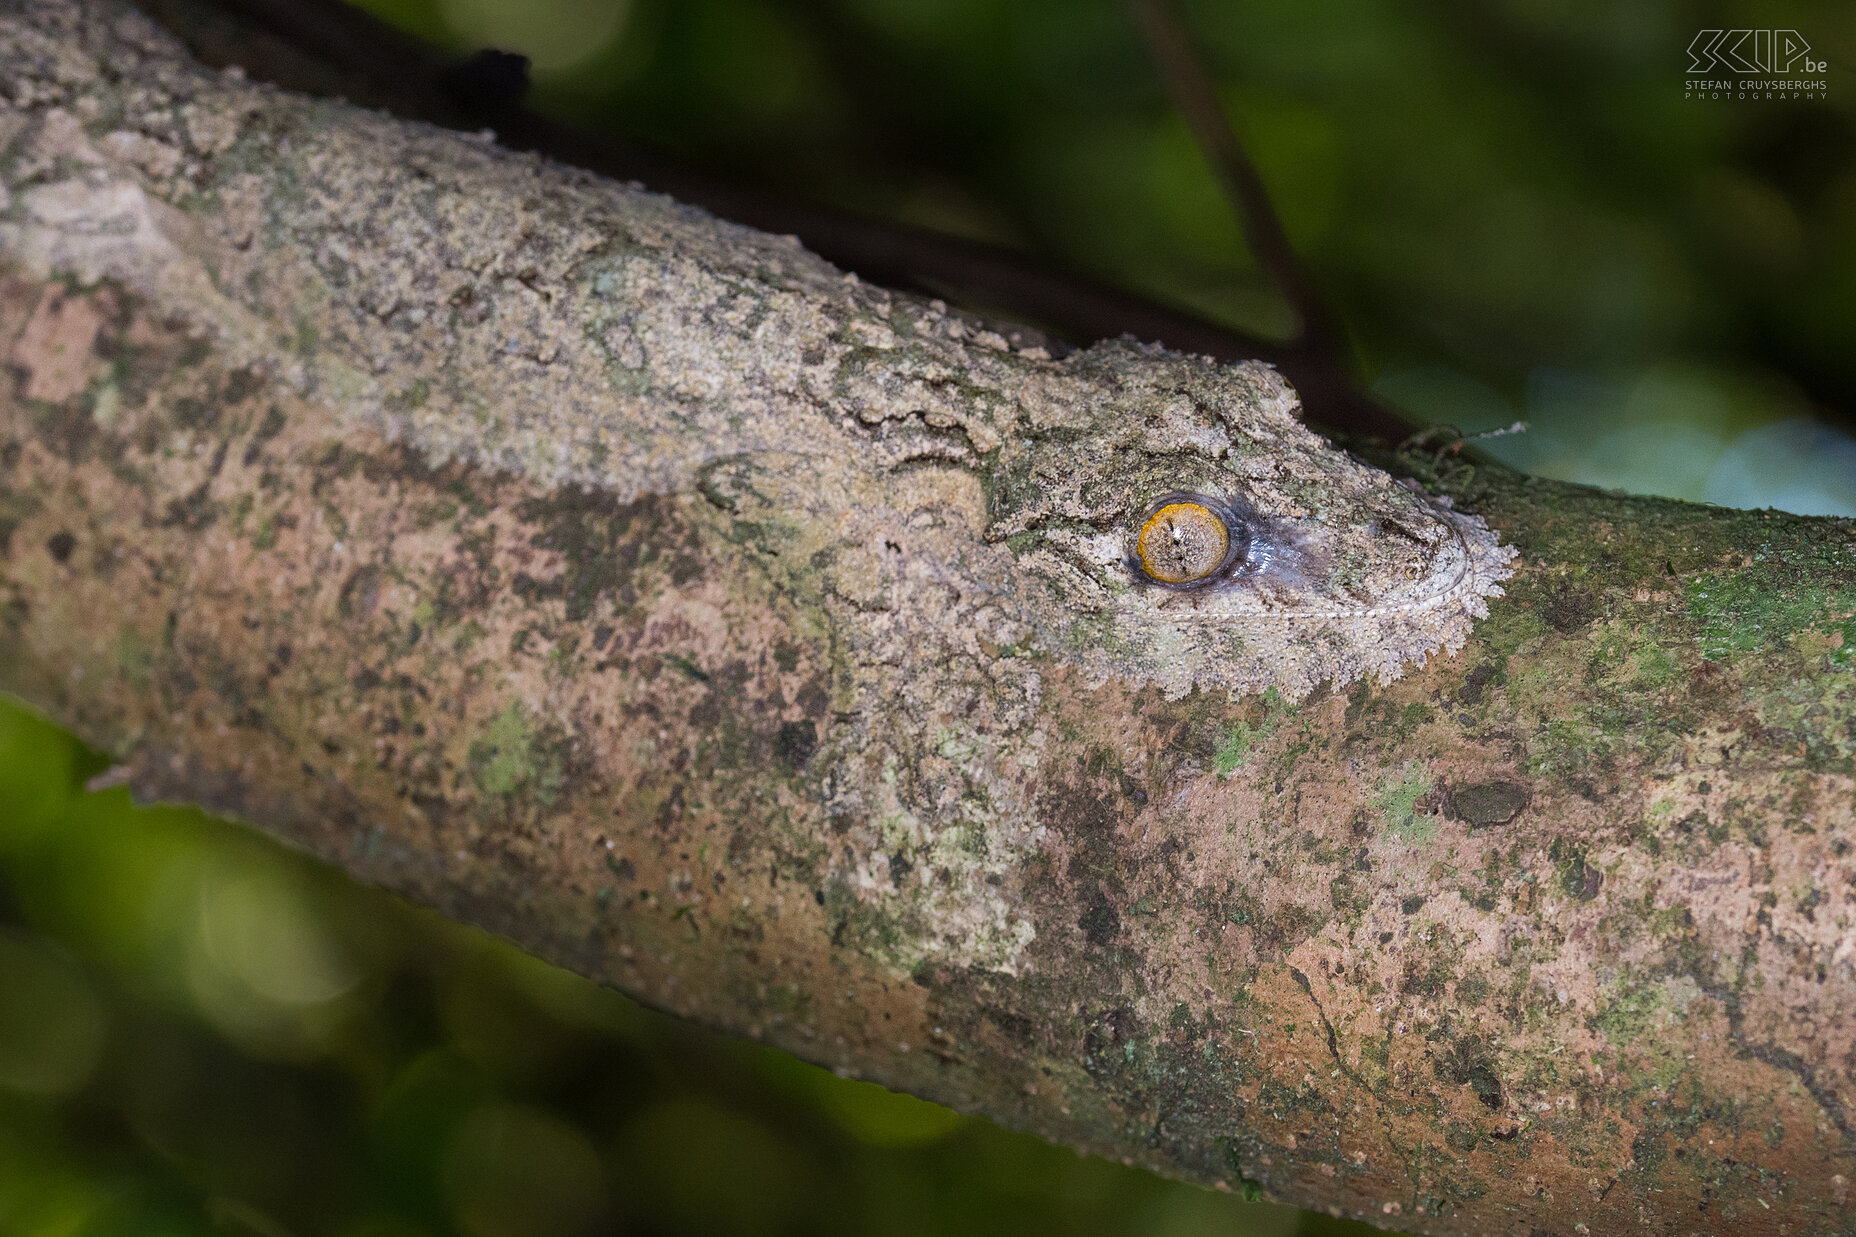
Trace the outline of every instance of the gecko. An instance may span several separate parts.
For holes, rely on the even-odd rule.
[[[1348,454],[1303,425],[1295,392],[1274,369],[1256,362],[1233,366],[1120,340],[1067,359],[1065,373],[1033,381],[1027,429],[1004,445],[994,466],[987,537],[1008,547],[1024,572],[1042,582],[1041,620],[1050,637],[1100,681],[1111,676],[1155,682],[1171,697],[1201,686],[1244,694],[1274,687],[1288,700],[1302,699],[1322,680],[1340,688],[1366,675],[1388,681],[1437,650],[1455,651],[1510,573],[1514,553],[1480,520]]]
[[[835,268],[793,238],[758,233],[649,191],[461,135],[311,99],[191,64],[171,37],[105,0],[43,0],[0,19],[0,225],[0,264],[35,279],[67,278],[186,338],[279,410],[272,431],[223,413],[213,429],[158,389],[135,394],[105,374],[81,423],[148,456],[148,468],[107,473],[156,512],[201,495],[226,507],[282,481],[335,485],[370,458],[385,487],[371,511],[310,498],[290,538],[220,526],[208,538],[152,521],[146,535],[209,580],[256,562],[299,592],[227,587],[267,620],[352,632],[364,612],[403,617],[431,650],[417,603],[478,580],[429,676],[453,675],[458,711],[431,726],[431,768],[528,724],[572,736],[595,786],[628,786],[657,812],[667,752],[716,753],[719,717],[766,716],[771,763],[688,775],[692,802],[731,785],[780,788],[739,808],[745,846],[771,856],[789,796],[828,834],[826,880],[880,925],[859,944],[904,974],[929,961],[1015,973],[1039,930],[1020,909],[1021,881],[1077,821],[1047,802],[1063,785],[1070,718],[1202,693],[1224,710],[1270,690],[1290,703],[1370,677],[1386,681],[1463,644],[1515,558],[1482,521],[1348,454],[1303,425],[1296,392],[1267,364],[1227,364],[1124,338],[1069,351]],[[297,652],[297,682],[339,685],[344,720],[386,688]],[[503,495],[496,510],[415,498],[441,476],[467,492]],[[632,520],[681,532],[647,556],[636,549]],[[338,734],[265,735],[271,743],[349,740]],[[162,383],[191,382],[177,360]]]
[[[551,487],[588,486],[629,502],[645,494],[715,494],[714,470],[737,461],[766,501],[742,526],[786,525],[812,561],[868,559],[872,545],[910,546],[1035,635],[1031,643],[1077,668],[1087,683],[1155,684],[1171,699],[1199,689],[1305,698],[1317,685],[1393,679],[1434,652],[1459,649],[1515,557],[1481,521],[1339,450],[1303,424],[1295,391],[1264,363],[1229,365],[1124,338],[1077,350],[1022,342],[942,303],[867,285],[785,238],[729,224],[661,196],[457,135],[353,113],[338,127],[308,122],[314,107],[242,78],[172,66],[127,119],[81,93],[109,89],[101,64],[136,73],[166,36],[149,30],[140,42],[99,40],[99,64],[42,85],[42,106],[11,115],[0,171],[17,207],[0,223],[0,252],[26,266],[115,279],[186,317],[231,358],[320,403],[350,432],[379,432],[437,464],[459,460]],[[854,629],[929,603],[912,621],[876,634],[916,646],[944,619],[957,643],[967,626],[880,572],[828,568],[782,587],[823,590],[827,607]],[[965,473],[979,484],[985,510],[929,532],[919,527],[919,468]],[[6,73],[37,74],[51,37],[27,23],[9,35]],[[316,185],[316,209],[292,205],[304,183]],[[976,532],[994,557],[969,548]]]

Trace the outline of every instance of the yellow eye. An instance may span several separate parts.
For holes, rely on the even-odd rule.
[[[1188,584],[1209,577],[1225,563],[1231,547],[1229,528],[1219,514],[1201,503],[1183,500],[1164,503],[1149,516],[1137,536],[1135,550],[1142,570],[1155,581],[1171,585]]]

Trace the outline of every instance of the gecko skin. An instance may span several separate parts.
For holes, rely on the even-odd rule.
[[[1069,358],[1067,371],[1035,382],[1028,431],[1007,443],[995,468],[988,536],[1010,546],[1023,571],[1041,580],[1053,600],[1039,610],[1053,638],[1093,676],[1149,680],[1176,697],[1196,686],[1242,694],[1272,688],[1294,701],[1324,679],[1339,687],[1368,674],[1387,681],[1437,649],[1456,650],[1508,574],[1513,555],[1478,518],[1457,512],[1333,447],[1299,423],[1295,395],[1272,369],[1257,363],[1232,366],[1118,342]],[[1158,579],[1144,564],[1138,541],[1157,505],[1170,503],[1213,514],[1226,525],[1230,551],[1200,579]]]
[[[9,19],[5,71],[32,106],[11,111],[0,155],[13,208],[0,224],[0,249],[28,269],[116,279],[188,321],[237,361],[327,408],[348,425],[409,444],[434,464],[457,459],[555,487],[578,484],[630,499],[701,490],[738,524],[777,534],[822,572],[787,585],[817,595],[861,648],[901,641],[960,645],[979,608],[1001,629],[986,639],[1073,665],[1092,685],[1116,678],[1176,697],[1197,688],[1302,698],[1317,684],[1393,678],[1434,651],[1458,649],[1513,558],[1485,526],[1341,452],[1298,423],[1295,394],[1263,364],[1229,366],[1130,342],[1110,342],[1054,359],[1043,346],[1017,347],[977,318],[857,282],[787,238],[755,233],[656,195],[445,132],[308,101],[188,64],[164,34],[103,7],[57,2]],[[1190,588],[1172,587],[1141,567],[1137,544],[1145,519],[1166,495],[1183,495],[1224,524],[1231,556]],[[83,29],[95,59],[51,71],[60,23]],[[910,583],[930,576],[960,593],[953,612]],[[117,99],[108,73],[139,81],[139,93]]]
[[[431,470],[479,471],[547,506],[658,509],[692,531],[690,575],[522,527],[524,502],[480,517],[509,525],[493,539],[455,512],[410,541],[390,534],[416,512],[315,509],[314,526],[341,519],[337,543],[199,538],[172,550],[211,580],[227,543],[305,576],[291,613],[310,614],[361,578],[435,596],[469,563],[490,581],[450,622],[516,633],[544,627],[559,658],[525,677],[521,640],[510,634],[449,689],[470,706],[430,738],[456,752],[504,716],[569,733],[592,778],[658,795],[658,750],[693,714],[677,683],[619,671],[609,663],[737,666],[743,695],[781,700],[806,810],[832,822],[828,881],[885,925],[861,946],[904,973],[929,960],[1014,973],[1037,932],[1016,891],[1069,818],[1045,806],[1046,753],[1062,741],[1061,702],[1098,690],[1307,695],[1319,684],[1390,677],[1464,640],[1513,557],[1483,525],[1339,451],[1299,423],[1295,394],[1265,365],[1226,366],[1127,341],[1064,354],[941,305],[866,285],[785,238],[735,226],[661,196],[464,137],[202,70],[146,19],[103,0],[0,1],[0,263],[33,279],[109,284],[143,317],[190,336],[274,403],[298,480],[334,447],[403,461],[408,496]],[[140,467],[153,511],[193,496],[232,507],[262,482],[236,463],[259,449],[213,452],[160,393],[130,394],[101,378],[94,420]],[[588,586],[572,606],[516,584],[568,572]],[[778,816],[758,800],[739,817],[765,831]],[[665,716],[663,736],[627,719]]]

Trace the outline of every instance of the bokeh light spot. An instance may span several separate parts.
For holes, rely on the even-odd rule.
[[[357,982],[361,974],[335,942],[287,876],[258,867],[215,871],[204,884],[200,896],[201,935],[209,958],[229,977],[238,980],[260,999],[288,1006],[318,1005],[341,995]]]

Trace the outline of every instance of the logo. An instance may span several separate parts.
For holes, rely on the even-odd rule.
[[[1705,29],[1698,32],[1688,48],[1690,74],[1708,73],[1717,70],[1748,75],[1760,73],[1823,73],[1827,68],[1827,61],[1810,59],[1810,46],[1796,30]]]
[[[1700,29],[1687,48],[1689,60],[1684,98],[1745,100],[1802,99],[1824,99],[1828,96],[1827,59],[1814,58],[1809,43],[1795,29]]]

